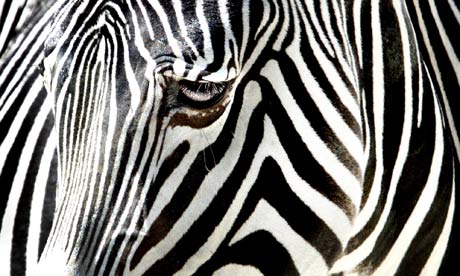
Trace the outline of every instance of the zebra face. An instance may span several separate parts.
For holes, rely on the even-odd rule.
[[[451,109],[458,100],[459,74],[457,1],[151,0],[25,0],[0,2],[0,177],[0,275],[374,275],[438,275],[451,270],[458,260],[458,197],[460,144],[458,134],[458,110]],[[36,66],[44,58],[39,68],[48,92],[44,91]]]
[[[193,224],[205,211],[204,206],[215,204],[217,194],[241,153],[241,147],[251,113],[260,101],[260,88],[254,84],[245,86],[250,93],[243,94],[238,88],[251,66],[243,67],[243,60],[250,58],[253,65],[256,56],[253,47],[258,44],[246,33],[233,33],[250,27],[241,20],[248,16],[242,12],[250,4],[210,1],[184,2],[172,1],[100,1],[96,4],[84,0],[64,5],[56,17],[51,33],[44,46],[43,73],[47,90],[54,101],[55,124],[59,143],[59,180],[54,224],[40,264],[44,271],[56,269],[72,275],[117,274],[130,272],[138,274],[179,268],[175,266],[164,268],[160,260],[179,254],[174,246],[190,231]],[[225,210],[231,202],[227,199],[219,209]],[[226,227],[231,226],[231,221],[222,223]],[[232,141],[235,134],[241,138]],[[188,248],[198,249],[197,244]],[[201,239],[205,235],[194,235]]]
[[[312,127],[306,118],[321,116],[322,111],[312,107],[317,98],[304,100],[303,95],[321,90],[304,63],[311,49],[301,54],[302,38],[310,39],[305,29],[295,28],[304,17],[297,8],[283,7],[264,1],[163,1],[75,1],[62,5],[44,47],[43,73],[47,89],[54,102],[59,161],[58,188],[53,226],[40,262],[43,271],[57,270],[72,275],[168,275],[177,272],[202,275],[221,269],[223,274],[238,271],[241,276],[257,272],[237,265],[242,255],[257,268],[262,262],[253,256],[264,258],[265,273],[304,271],[311,263],[318,272],[327,270],[345,245],[361,195],[360,166],[363,145],[360,139],[359,106],[353,99],[355,83],[343,81],[340,85],[349,88],[351,103],[346,122],[339,115],[335,117],[347,132],[347,144],[337,143],[337,135],[317,136],[314,132],[329,134],[334,132],[328,121]],[[311,245],[304,240],[324,232]],[[301,214],[306,223],[298,223],[293,214]],[[343,189],[336,186],[338,182],[346,183]],[[327,172],[322,168],[331,160]],[[339,160],[348,160],[347,168]],[[319,204],[306,207],[308,201]]]

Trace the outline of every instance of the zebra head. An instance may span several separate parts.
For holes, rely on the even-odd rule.
[[[327,269],[344,247],[361,196],[360,169],[362,149],[358,98],[353,66],[353,49],[343,41],[336,41],[350,60],[339,60],[350,79],[336,79],[334,85],[342,85],[346,92],[341,95],[343,115],[334,110],[331,118],[320,118],[323,111],[332,107],[327,95],[303,99],[309,88],[314,93],[322,90],[305,64],[320,42],[310,30],[301,4],[297,9],[293,1],[223,0],[172,1],[168,0],[129,1],[69,1],[59,9],[44,48],[44,79],[49,95],[54,101],[55,125],[58,139],[59,173],[54,222],[40,264],[44,271],[65,271],[70,275],[168,275],[176,272],[205,274],[215,270],[243,269],[237,265],[240,255],[260,254],[267,271],[289,272],[300,271],[313,264],[318,272]],[[334,119],[347,138],[342,140],[329,123]],[[302,38],[312,38],[312,46],[300,53]],[[309,123],[304,113],[319,117],[315,126]],[[304,240],[323,232],[311,245]],[[296,214],[303,214],[302,223],[295,219]],[[254,258],[252,264],[257,267],[261,260]],[[336,213],[329,221],[326,212]],[[347,184],[342,187],[335,186],[341,181]],[[270,255],[278,259],[270,263]]]

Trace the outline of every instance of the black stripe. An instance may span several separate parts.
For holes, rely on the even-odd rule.
[[[15,140],[12,145],[10,149],[6,158],[4,166],[0,174],[0,183],[13,183],[14,178],[18,172],[21,168],[18,167],[20,157],[24,148],[28,135],[33,127],[34,119],[37,115],[41,107],[46,96],[46,91],[42,89],[32,104],[27,115],[26,116],[23,123],[20,128]],[[0,193],[0,217],[3,217],[8,199],[9,194],[11,190],[11,185],[7,185],[2,189],[2,193]],[[31,87],[34,81],[29,79],[25,87]],[[3,219],[0,222],[0,229],[2,226]]]
[[[452,152],[450,149],[446,149],[446,154],[442,163],[443,167],[439,181],[438,189],[435,196],[432,204],[422,224],[418,230],[400,264],[396,276],[413,275],[419,275],[439,238],[444,226],[446,220],[450,202],[452,195],[452,177],[453,173],[452,166],[454,162],[452,158]]]
[[[264,101],[266,109],[274,125],[278,137],[289,158],[289,160],[300,177],[312,186],[316,190],[332,201],[350,217],[354,214],[355,210],[348,196],[339,188],[337,184],[317,161],[307,147],[295,128],[291,119],[282,105],[277,95],[277,92],[273,90],[269,81],[265,79],[261,79],[259,83],[264,94],[265,94]]]
[[[46,189],[43,204],[41,225],[39,245],[39,252],[38,257],[42,254],[51,231],[52,224],[54,217],[56,192],[57,190],[57,172],[58,162],[57,153],[58,152],[54,151],[53,158],[50,167],[48,180],[46,185]]]
[[[170,202],[164,209],[148,231],[149,235],[143,240],[130,265],[132,267],[136,266],[146,251],[156,245],[170,230],[183,213],[190,203],[204,178],[208,174],[208,170],[212,170],[216,164],[218,164],[225,154],[233,139],[232,133],[235,133],[236,124],[240,113],[243,98],[242,91],[237,92],[228,119],[221,132],[215,142],[199,153]],[[214,156],[215,162],[204,165],[204,156],[205,156]],[[175,264],[169,269],[178,269]],[[157,184],[155,180],[155,186],[161,185],[161,181]],[[152,206],[146,206],[148,210]]]
[[[41,145],[45,145],[49,136],[50,130],[46,128],[42,128],[41,130],[28,167],[21,195],[18,204],[17,212],[14,223],[11,254],[11,265],[12,263],[11,271],[12,275],[18,276],[25,275],[26,257],[26,242],[28,238],[30,223],[30,213],[33,196],[35,189],[34,185],[36,181],[36,177],[40,166],[40,161],[43,155],[44,147]],[[50,125],[53,116],[49,114],[45,123],[45,125]],[[38,231],[41,229],[32,229],[32,231]]]

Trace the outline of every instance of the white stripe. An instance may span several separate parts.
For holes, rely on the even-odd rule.
[[[360,109],[359,105],[352,95],[349,88],[345,84],[342,80],[342,76],[337,72],[336,65],[332,64],[329,59],[321,48],[317,41],[312,29],[308,22],[306,15],[301,12],[303,16],[303,21],[304,22],[300,23],[305,25],[309,43],[312,48],[321,68],[322,68],[325,73],[327,73],[328,79],[333,87],[335,92],[342,103],[357,121],[359,122],[361,118],[360,113]],[[300,35],[296,35],[293,42],[289,48],[293,47],[298,52],[300,52]],[[351,69],[343,68],[346,72],[350,72],[347,75],[349,80],[353,85],[355,82],[352,76]],[[293,61],[295,61],[301,56],[299,53],[298,57]],[[357,89],[356,84],[353,88]]]
[[[361,7],[362,1],[354,1],[353,6],[353,10],[354,26],[354,30],[355,40],[354,42],[356,46],[356,49],[360,68],[364,67],[363,66],[363,57],[362,53],[364,52],[363,49],[361,31],[362,31],[361,20],[361,11],[362,13]]]
[[[326,275],[328,271],[328,267],[320,253],[302,237],[292,229],[290,225],[286,221],[268,202],[261,198],[254,211],[248,219],[236,233],[230,242],[230,246],[241,240],[252,233],[262,229],[268,231],[289,253],[297,269],[300,273],[302,275],[308,271],[308,275]]]
[[[381,184],[383,172],[383,133],[384,121],[383,117],[384,111],[384,104],[385,92],[384,88],[382,36],[379,9],[380,0],[372,0],[371,5],[371,21],[373,45],[373,106],[374,122],[376,154],[375,158],[376,160],[375,176],[373,186]],[[378,235],[384,225],[391,206],[391,202],[395,189],[396,181],[392,181],[389,190],[388,195],[389,201],[387,201],[383,212],[381,218],[373,232],[359,248],[338,260],[331,269],[331,273],[351,270],[362,260],[372,252]],[[362,223],[359,222],[360,216],[358,216],[357,225],[361,227]]]
[[[448,244],[449,238],[452,228],[454,211],[455,207],[455,175],[452,186],[452,192],[448,211],[444,226],[442,231],[437,242],[430,255],[430,256],[426,262],[424,267],[420,274],[422,276],[429,276],[437,274],[445,253]],[[452,246],[457,246],[452,243],[451,247]]]
[[[460,12],[457,6],[456,7],[456,3],[452,0],[448,0],[448,3],[458,23],[460,24]]]
[[[17,215],[19,201],[23,190],[28,188],[23,186],[32,156],[41,130],[50,110],[49,105],[43,104],[28,135],[25,145],[21,152],[21,156],[19,160],[18,169],[15,175],[3,218],[2,221],[2,227],[0,233],[0,257],[0,269],[1,275],[10,275],[10,265],[9,263],[11,254],[13,235],[13,231],[15,224],[16,215]],[[31,91],[41,90],[41,85],[39,82],[35,82],[31,89]]]
[[[245,139],[250,118],[254,109],[259,103],[261,99],[260,88],[254,81],[248,84],[245,90],[244,96],[243,104],[240,115],[237,121],[236,132],[227,152],[214,169],[210,171],[203,181],[190,204],[165,238],[147,252],[137,266],[133,271],[134,274],[143,274],[145,269],[168,253],[182,236],[190,227],[195,219],[199,217],[207,208],[231,172],[229,169],[234,167],[238,161],[238,155],[242,148]],[[238,212],[244,199],[240,200],[235,200],[247,196],[247,191],[245,187],[250,183],[242,185],[233,203],[229,208],[222,221],[208,240],[201,248],[198,253],[191,257],[185,265],[183,269],[187,271],[195,271],[202,262],[211,257],[213,253],[224,237],[222,234],[228,231]],[[158,194],[158,200],[154,203],[146,222],[148,229],[158,217],[165,206],[171,199],[177,189],[177,184],[182,183],[181,178],[172,174],[163,185]],[[197,151],[204,147],[197,142],[191,141],[191,149],[197,148]],[[190,166],[183,168],[182,163],[188,163],[184,156],[184,160],[176,170],[176,172],[180,172],[180,168],[186,172]],[[196,157],[196,152],[192,152],[192,162]],[[135,246],[140,244],[141,240],[137,240]],[[226,112],[228,116],[229,109]],[[221,120],[225,121],[225,117]],[[204,140],[200,137],[200,141]]]
[[[434,152],[429,175],[425,186],[409,218],[385,259],[373,275],[377,276],[380,275],[384,276],[396,273],[400,263],[427,214],[431,207],[437,191],[437,187],[439,183],[444,153],[444,141],[440,109],[440,105],[435,105],[436,129],[435,134],[436,138]],[[433,96],[435,99],[434,90],[433,90]]]
[[[39,247],[40,235],[45,235],[39,231],[41,231],[41,224],[43,219],[50,219],[48,218],[43,218],[42,215],[45,199],[46,186],[49,176],[51,165],[56,148],[57,138],[54,133],[54,131],[52,131],[49,136],[44,149],[42,158],[40,161],[40,166],[36,178],[30,212],[30,221],[26,249],[26,275],[32,274],[36,272],[39,255]],[[50,111],[51,113],[51,106]]]
[[[418,0],[414,0],[414,5],[419,25],[424,43],[427,49],[430,61],[440,88],[441,95],[445,109],[445,113],[449,127],[452,133],[452,138],[456,149],[457,157],[460,157],[460,142],[458,132],[456,129],[453,116],[452,115],[450,104],[446,95],[446,91],[444,87],[444,83],[442,82],[441,71],[440,71],[434,50],[431,46],[430,38],[428,34],[428,30],[426,29],[426,25],[423,19],[422,13],[420,9],[419,2]],[[456,76],[460,78],[460,75]],[[454,64],[451,65],[455,66]]]
[[[293,44],[288,47],[286,51],[289,57],[291,58],[299,72],[303,84],[325,120],[338,139],[344,146],[350,154],[359,164],[362,162],[363,152],[363,144],[360,139],[350,128],[345,122],[344,119],[335,106],[325,94],[329,92],[323,90],[315,78],[313,73],[309,70],[299,50],[301,45],[295,45]],[[338,85],[333,85],[337,94],[347,95],[350,102],[352,110],[348,109],[356,121],[359,122],[361,117],[359,107],[351,98],[351,91],[345,87],[338,76],[332,73],[333,70],[331,66],[329,73],[331,73],[330,80],[334,79]],[[266,75],[269,80],[274,73],[266,71]],[[282,70],[277,67],[275,72],[279,72]],[[279,79],[281,75],[273,78],[275,80]]]
[[[213,276],[233,276],[237,275],[252,276],[265,276],[255,267],[247,265],[233,264],[229,264],[220,268],[213,273]]]
[[[351,229],[351,223],[344,211],[341,209],[333,202],[316,190],[299,176],[289,160],[288,156],[281,144],[276,133],[275,128],[270,120],[266,117],[265,124],[265,144],[270,146],[266,148],[267,155],[271,155],[277,162],[280,167],[285,178],[290,188],[303,203],[310,208],[312,212],[320,218],[330,229],[337,237],[343,247],[345,247],[348,241]]]
[[[273,88],[277,91],[283,91],[283,93],[278,93],[279,98],[290,118],[296,130],[302,138],[306,146],[318,162],[332,178],[335,182],[351,200],[355,207],[360,205],[362,190],[360,181],[339,161],[337,157],[325,144],[312,127],[302,110],[300,109],[288,88],[284,80],[284,78],[278,65],[275,61],[271,60],[267,64],[261,71],[261,75],[272,81]],[[355,136],[345,129],[341,129],[346,133],[337,136]],[[325,120],[330,119],[330,116],[335,114],[329,109]],[[305,83],[310,89],[316,84],[311,81]],[[320,105],[325,106],[328,102],[324,102]],[[363,148],[358,142],[358,146],[361,150]],[[321,97],[321,91],[317,94]],[[339,124],[338,120],[334,123]],[[356,159],[361,161],[361,158]]]
[[[456,76],[457,82],[460,86],[460,62],[456,54],[456,52],[450,40],[444,27],[436,6],[435,2],[432,0],[428,0],[429,5],[431,9],[432,15],[439,33],[443,45],[448,57]],[[456,40],[453,41],[456,42]],[[453,35],[455,34],[450,34]]]
[[[1,49],[8,44],[7,37],[10,31],[15,31],[18,26],[13,25],[16,16],[18,16],[19,10],[22,8],[24,8],[25,0],[19,1],[17,0],[9,2],[11,3],[10,9],[6,11],[7,13],[6,20],[5,20],[1,30],[0,31],[0,49]],[[1,3],[0,6],[0,15],[2,14],[5,3]],[[23,13],[22,15],[21,13],[20,17],[24,17]]]
[[[317,13],[314,6],[316,4],[315,1],[306,1],[305,0],[304,5],[306,5],[309,16],[306,16],[303,10],[299,9],[304,16],[304,18],[308,18],[312,21],[313,25],[314,26],[309,26],[308,20],[304,20],[304,24],[315,29],[319,37],[319,39],[322,43],[330,56],[335,57],[335,54],[333,50],[329,40],[328,41],[329,36],[325,35],[325,34],[322,29],[316,14]],[[299,1],[297,7],[302,7],[301,3]],[[312,33],[312,29],[308,30]]]

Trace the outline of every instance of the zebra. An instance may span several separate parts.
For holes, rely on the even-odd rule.
[[[203,0],[191,1],[166,0],[91,1],[40,1],[4,2],[0,4],[0,184],[7,188],[0,201],[0,275],[427,275],[444,274],[454,267],[458,249],[458,214],[454,212],[459,155],[457,94],[459,83],[456,32],[459,28],[460,16],[455,1],[398,1]]]

